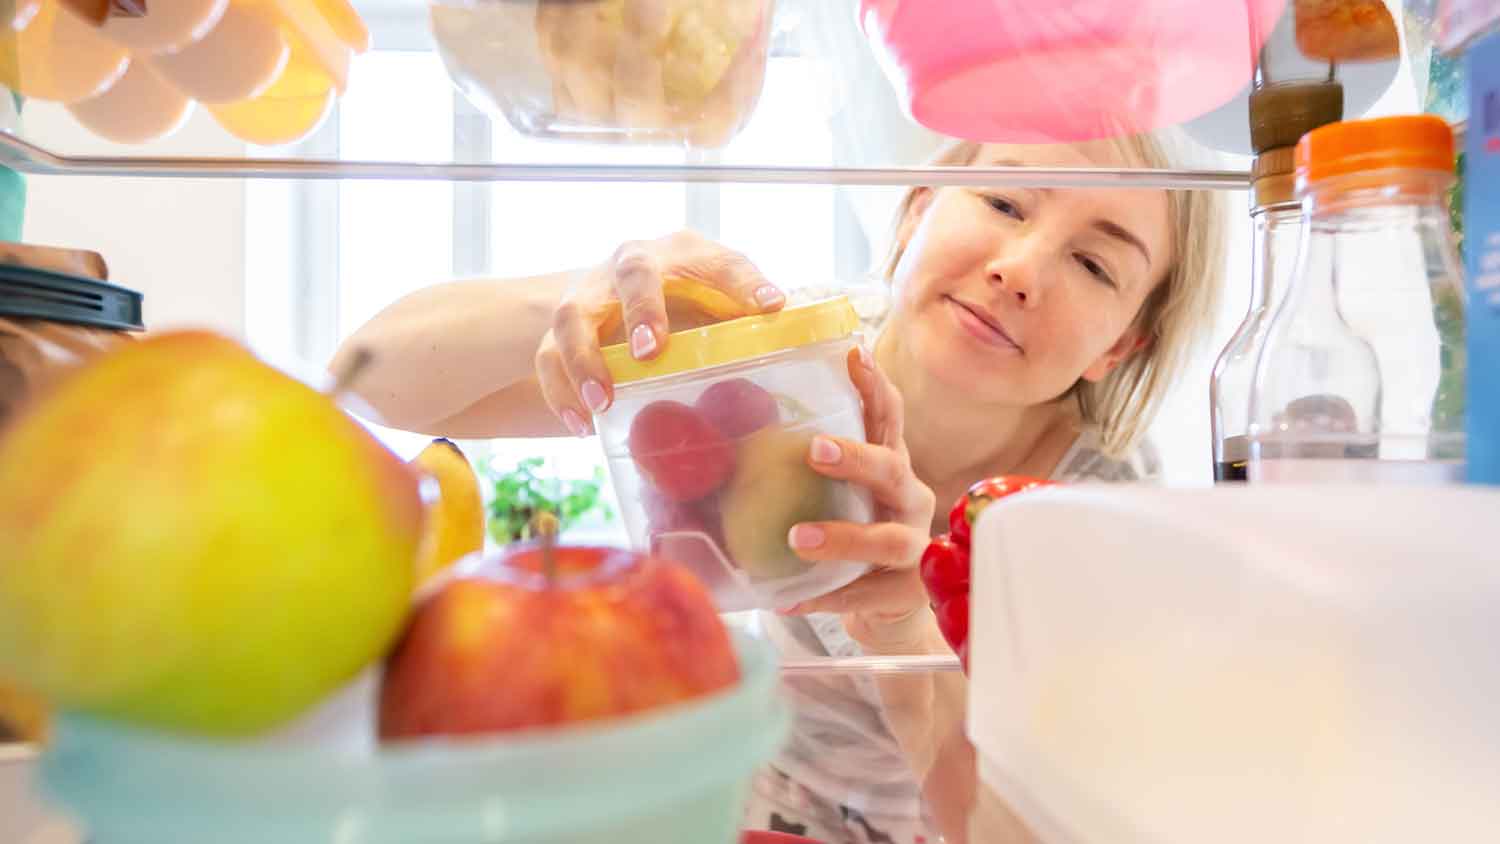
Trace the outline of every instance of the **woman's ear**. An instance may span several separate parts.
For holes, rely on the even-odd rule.
[[[908,248],[917,231],[923,217],[930,206],[934,195],[934,190],[929,187],[914,188],[909,200],[904,205],[904,209],[894,232],[894,245],[885,269],[889,278],[895,280],[901,273],[903,261],[907,256]]]
[[[911,200],[898,224],[896,232],[896,241],[902,252],[909,243],[926,211],[930,207],[935,191],[929,187],[916,187],[913,191]]]
[[[1138,327],[1132,326],[1107,350],[1082,373],[1082,378],[1090,382],[1098,382],[1104,379],[1120,365],[1148,348],[1152,341],[1151,336],[1141,331]]]

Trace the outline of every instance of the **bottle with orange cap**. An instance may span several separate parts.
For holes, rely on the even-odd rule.
[[[1453,180],[1454,144],[1451,128],[1440,117],[1421,115],[1335,123],[1308,132],[1295,148],[1295,186],[1306,225],[1288,293],[1276,312],[1258,358],[1251,400],[1249,479],[1253,482],[1441,483],[1461,481],[1464,469],[1464,355],[1462,281],[1443,198]]]

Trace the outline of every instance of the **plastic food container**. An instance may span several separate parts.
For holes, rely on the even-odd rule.
[[[513,737],[425,742],[364,752],[313,745],[232,744],[167,737],[64,716],[39,770],[44,788],[82,821],[95,841],[113,844],[330,844],[512,844],[608,844],[651,841],[666,844],[735,844],[744,800],[754,769],[772,757],[786,735],[790,714],[776,694],[779,672],[771,645],[742,634],[734,634],[743,677],[736,688],[689,704],[595,726]]]
[[[783,607],[833,591],[865,573],[867,564],[856,562],[806,563],[788,547],[788,530],[798,522],[836,520],[868,523],[873,515],[868,490],[814,473],[806,461],[812,438],[819,432],[863,441],[865,433],[860,399],[848,376],[847,355],[855,345],[859,320],[847,299],[840,298],[673,333],[658,358],[645,363],[633,359],[623,344],[603,350],[617,389],[614,405],[594,419],[632,544],[687,565],[706,584],[722,611]]]
[[[4,244],[0,246],[0,427],[4,426],[29,397],[53,383],[70,369],[131,338],[131,333],[143,330],[141,293],[101,281],[108,273],[103,261],[96,253],[16,244]]]
[[[646,3],[641,0],[433,0],[429,7],[431,32],[452,80],[479,108],[508,121],[517,131],[530,136],[598,142],[621,142],[716,147],[727,143],[749,119],[763,86],[775,0],[670,0]]]
[[[934,131],[971,140],[1029,143],[1069,142],[1153,130],[1195,118],[1221,105],[1251,80],[1258,50],[1281,13],[1286,0],[1139,0],[1129,3],[1095,0],[1019,3],[990,0],[860,0],[860,19],[913,120]]]
[[[1491,840],[1500,821],[1500,732],[1493,711],[1500,694],[1500,662],[1495,656],[1500,570],[1487,526],[1500,510],[1500,490],[1475,487],[1279,486],[1171,490],[1080,485],[1039,490],[997,501],[982,513],[974,532],[969,724],[984,787],[1046,841],[1120,844],[1468,841]],[[1004,829],[1005,813],[990,811],[990,826]]]

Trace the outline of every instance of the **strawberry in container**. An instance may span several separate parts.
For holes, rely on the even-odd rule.
[[[950,532],[934,537],[921,557],[920,573],[940,629],[947,643],[959,656],[966,672],[968,667],[968,631],[970,615],[970,590],[971,568],[970,540],[973,527],[980,513],[993,502],[1017,493],[1055,484],[1048,480],[1024,476],[998,476],[976,482],[953,506],[949,515]]]
[[[706,584],[722,611],[783,607],[825,595],[865,574],[869,565],[858,561],[807,563],[788,546],[790,527],[801,522],[837,520],[868,524],[874,514],[868,490],[820,475],[809,466],[809,448],[815,434],[865,440],[861,402],[847,371],[847,356],[857,342],[858,317],[846,298],[837,298],[771,313],[731,320],[672,333],[660,354],[648,362],[635,359],[623,344],[602,350],[616,389],[615,402],[594,420],[632,544],[688,566]]]

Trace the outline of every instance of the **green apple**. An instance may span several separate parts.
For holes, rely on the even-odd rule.
[[[740,440],[735,474],[721,493],[719,505],[726,547],[731,559],[756,581],[766,581],[798,576],[813,567],[788,546],[788,533],[795,524],[835,518],[835,482],[815,472],[806,462],[814,431],[773,426],[758,430]]]
[[[379,658],[398,634],[410,601],[424,512],[415,473],[323,394],[259,361],[238,343],[207,332],[173,332],[123,346],[80,369],[26,409],[0,439],[0,674],[42,694],[55,706],[167,729],[224,735],[255,733],[292,719]]]

